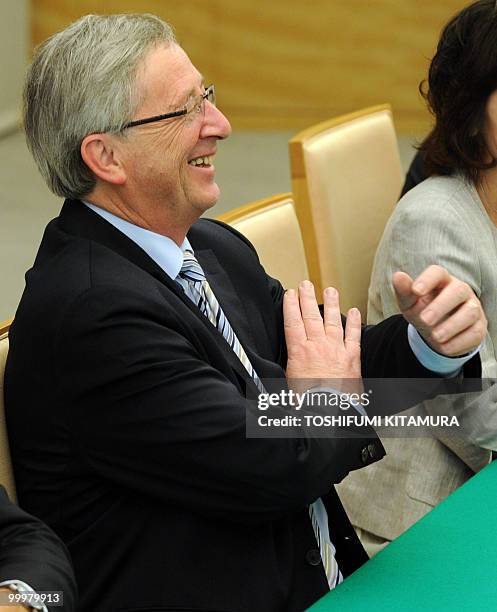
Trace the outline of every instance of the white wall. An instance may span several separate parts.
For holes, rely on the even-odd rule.
[[[28,0],[0,0],[0,136],[13,131],[19,123],[21,107],[21,94],[28,55],[29,33],[29,13]]]

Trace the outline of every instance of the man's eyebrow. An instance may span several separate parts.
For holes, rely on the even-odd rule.
[[[198,86],[196,86],[192,87],[188,93],[184,95],[185,102],[189,100],[192,97],[198,95],[197,92],[198,87],[202,87],[202,86],[205,81],[205,79],[203,75],[199,73],[198,80]]]
[[[199,73],[198,76],[198,85],[193,86],[190,90],[184,93],[181,97],[181,101],[179,102],[170,104],[170,109],[175,110],[181,105],[186,105],[191,98],[198,95],[197,88],[202,86],[205,81],[205,79],[203,75]]]

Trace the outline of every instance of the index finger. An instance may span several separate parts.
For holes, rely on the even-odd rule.
[[[360,350],[361,340],[361,334],[362,330],[361,325],[361,314],[358,308],[353,308],[348,311],[346,322],[345,333],[345,345],[353,348],[358,346]]]
[[[435,289],[443,287],[450,282],[451,277],[448,271],[440,265],[432,265],[427,268],[413,281],[412,288],[413,293],[420,297],[426,295]]]

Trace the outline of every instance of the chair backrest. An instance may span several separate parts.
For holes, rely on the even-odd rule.
[[[302,237],[291,194],[286,193],[266,198],[242,206],[220,216],[220,220],[232,226],[249,239],[256,249],[260,259],[267,273],[276,278],[287,288],[296,288],[300,281],[309,278],[309,275]]]
[[[353,306],[359,307],[364,318],[366,314],[368,288],[374,255],[386,222],[400,194],[403,177],[395,130],[390,105],[381,105],[336,118],[314,126],[296,135],[289,143],[292,183],[296,210],[302,230],[311,279],[320,290],[327,286],[334,286],[339,290],[342,312]]]
[[[4,377],[5,367],[9,346],[8,333],[11,320],[0,323],[0,482],[6,489],[11,500],[16,502],[16,496],[15,485],[10,454],[5,420],[4,403]]]

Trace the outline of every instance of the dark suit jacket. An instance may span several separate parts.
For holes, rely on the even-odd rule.
[[[56,608],[60,612],[71,612],[76,609],[76,587],[72,567],[65,547],[50,529],[35,517],[31,516],[9,500],[4,488],[0,486],[0,581],[17,579],[26,583],[36,591],[62,591],[64,605]]]
[[[6,410],[19,496],[24,505],[45,519],[67,543],[73,558],[81,595],[81,611],[196,610],[223,612],[300,612],[328,590],[306,506],[321,495],[326,503],[340,567],[345,576],[367,560],[332,486],[350,471],[383,457],[383,449],[372,430],[355,439],[316,439],[303,433],[300,439],[246,439],[245,420],[257,417],[244,394],[254,384],[224,339],[180,289],[138,246],[80,202],[70,201],[46,230],[34,267],[27,273],[27,286],[10,333],[10,349],[6,372]],[[282,286],[264,273],[253,247],[235,231],[219,223],[201,219],[187,234],[213,289],[260,378],[284,379],[285,349],[282,316]],[[395,317],[363,334],[363,372],[369,376],[426,376],[408,348],[405,321]]]

